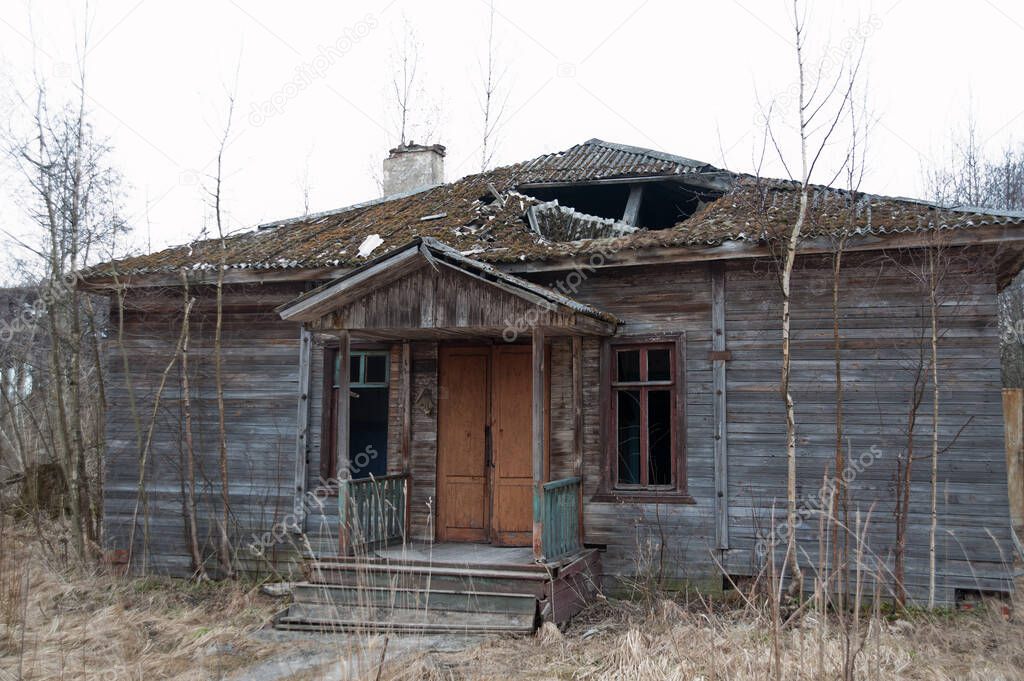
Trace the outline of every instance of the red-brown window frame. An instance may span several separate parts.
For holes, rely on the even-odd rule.
[[[687,478],[686,445],[687,426],[686,421],[686,333],[638,336],[623,336],[604,340],[601,351],[601,414],[604,424],[602,431],[604,443],[605,465],[601,488],[595,497],[595,501],[631,501],[657,503],[696,503],[688,493]],[[671,447],[672,482],[668,485],[621,485],[617,484],[618,470],[618,441],[615,390],[637,388],[643,393],[649,390],[670,389],[672,402]],[[617,352],[630,349],[671,348],[671,382],[617,382]],[[641,453],[641,480],[646,480],[648,463],[646,452]],[[641,433],[646,445],[646,432]],[[640,356],[646,358],[646,352]]]
[[[321,407],[320,476],[322,481],[331,481],[337,476],[337,434],[338,430],[336,400],[333,378],[334,364],[340,349],[337,343],[328,343],[324,345],[323,360],[323,377]],[[391,387],[390,347],[383,344],[353,344],[350,348],[350,352],[388,352],[388,377],[389,403]],[[346,365],[342,368],[346,371],[350,368]]]

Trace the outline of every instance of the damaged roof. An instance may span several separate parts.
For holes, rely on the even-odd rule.
[[[658,248],[705,248],[731,242],[763,243],[791,225],[798,209],[800,184],[729,173],[705,163],[665,153],[592,139],[569,149],[405,195],[393,196],[335,210],[269,223],[251,231],[226,237],[222,251],[220,239],[209,239],[97,265],[81,273],[86,281],[189,270],[216,270],[222,260],[229,269],[263,271],[312,270],[356,267],[416,238],[432,238],[475,260],[502,263],[538,261],[605,250],[612,238],[617,250]],[[1024,223],[1024,214],[947,208],[921,201],[857,193],[852,223],[850,192],[819,186],[814,188],[805,236],[877,236]],[[695,211],[666,229],[631,229],[617,220],[584,215],[571,206],[531,197],[529,185],[646,181],[683,182],[728,177],[727,190],[715,199],[700,203]],[[547,232],[543,225],[558,226]]]

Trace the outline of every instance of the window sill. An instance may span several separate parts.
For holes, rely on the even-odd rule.
[[[631,503],[640,504],[647,503],[693,505],[697,504],[696,500],[686,492],[648,492],[623,490],[621,491],[601,492],[592,496],[590,501],[597,503]]]

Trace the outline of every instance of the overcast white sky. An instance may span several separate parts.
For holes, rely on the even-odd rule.
[[[227,93],[237,78],[236,114],[225,164],[225,202],[233,230],[303,213],[303,186],[308,184],[310,211],[326,210],[374,197],[378,193],[372,171],[397,139],[386,102],[393,50],[407,19],[422,44],[419,61],[424,104],[441,116],[419,114],[412,139],[447,144],[447,179],[478,171],[481,116],[478,99],[488,13],[486,0],[439,2],[252,2],[240,0],[101,0],[90,4],[69,0],[2,0],[0,16],[0,117],[19,120],[10,98],[12,88],[28,92],[34,53],[38,71],[59,91],[72,83],[75,35],[89,22],[88,101],[95,126],[115,147],[114,161],[129,182],[126,211],[137,229],[134,250],[186,242],[201,232],[209,214],[205,195],[226,113]],[[795,76],[788,0],[570,2],[497,0],[495,30],[509,98],[499,136],[498,165],[525,159],[594,137],[671,152],[748,172],[759,141],[758,104],[791,91]],[[870,139],[869,174],[862,189],[894,195],[921,195],[923,167],[942,164],[952,129],[962,128],[973,108],[980,136],[989,154],[1020,140],[1024,131],[1024,89],[1019,88],[1024,5],[1010,0],[922,0],[816,1],[811,6],[812,59],[841,57],[846,37],[867,34],[866,71],[871,108],[879,119]],[[1,168],[0,227],[20,235],[27,222],[8,198],[16,176]]]

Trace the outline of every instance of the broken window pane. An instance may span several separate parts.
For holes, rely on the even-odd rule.
[[[647,393],[648,461],[648,485],[669,485],[672,481],[672,451],[671,392],[667,390],[652,390]]]
[[[378,477],[386,475],[388,410],[388,388],[353,388],[350,400],[350,428],[349,447],[350,469],[351,478],[358,479],[374,476]]]
[[[672,380],[671,371],[671,361],[670,350],[666,348],[648,350],[648,381],[667,381]]]
[[[630,350],[617,352],[617,380],[620,382],[636,382],[640,381],[640,350]]]
[[[384,354],[369,354],[365,356],[365,376],[362,383],[371,384],[384,384],[387,380],[387,363],[388,357]]]
[[[641,444],[640,440],[641,426],[640,391],[636,390],[617,391],[617,430],[618,452],[618,480],[620,484],[640,484]]]

